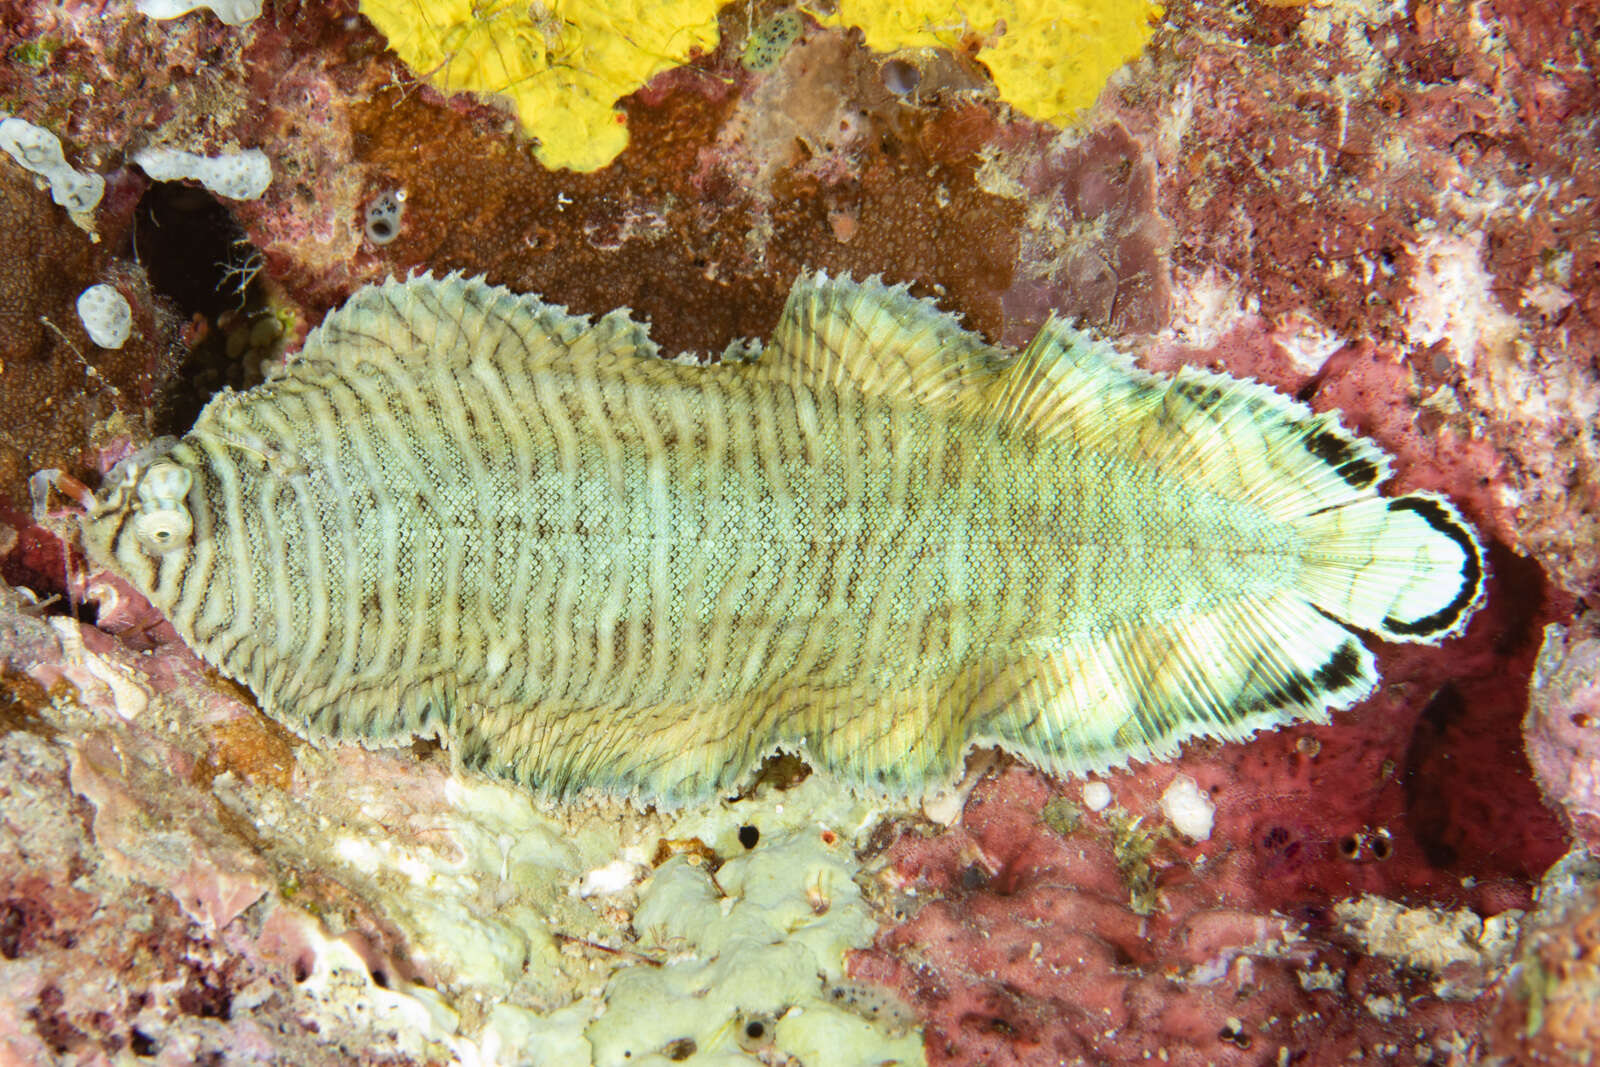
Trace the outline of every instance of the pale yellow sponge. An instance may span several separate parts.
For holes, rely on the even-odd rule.
[[[824,24],[860,27],[870,48],[885,53],[913,47],[942,47],[957,51],[974,44],[980,47],[976,57],[990,69],[1002,98],[1029,117],[1054,124],[1067,123],[1094,102],[1111,73],[1141,52],[1163,8],[1146,0],[959,0],[838,0],[832,15],[815,12]]]
[[[538,140],[537,156],[547,167],[589,172],[606,166],[628,145],[626,118],[614,105],[660,72],[683,63],[695,49],[708,52],[717,45],[716,0],[434,0],[361,0],[360,10],[386,36],[392,49],[414,70],[444,92],[470,91],[498,95],[510,101],[525,131]]]

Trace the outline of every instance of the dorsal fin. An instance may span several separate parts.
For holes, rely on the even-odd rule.
[[[904,285],[887,286],[876,276],[861,282],[820,272],[802,275],[793,287],[773,335],[759,361],[764,373],[797,381],[923,404],[977,404],[982,389],[1005,363],[1001,353],[930,302],[912,296]]]
[[[1146,417],[1160,401],[1160,382],[1137,369],[1125,354],[1052,316],[996,383],[991,414],[1003,423],[1043,435],[1067,437],[1092,450],[1100,439],[1115,440],[1125,435],[1129,426]]]
[[[473,353],[494,352],[503,345],[524,351],[529,361],[558,360],[567,365],[582,365],[582,357],[625,359],[658,354],[646,326],[632,319],[624,308],[592,321],[530,294],[516,294],[481,278],[452,274],[439,278],[424,274],[362,288],[309,335],[299,359],[310,368],[320,362],[336,367],[354,366],[367,359],[418,357],[434,361],[472,358]]]
[[[995,386],[994,415],[1006,423],[1046,436],[1069,439],[1081,448],[1158,466],[1164,474],[1251,501],[1282,519],[1303,514],[1305,499],[1315,498],[1319,506],[1337,506],[1368,497],[1390,474],[1391,461],[1381,448],[1341,427],[1335,413],[1321,413],[1258,382],[1186,367],[1169,376],[1142,371],[1125,354],[1061,321],[1051,319]]]

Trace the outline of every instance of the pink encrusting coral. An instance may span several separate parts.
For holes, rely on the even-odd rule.
[[[219,774],[242,783],[264,778],[287,789],[293,748],[180,646],[167,644],[151,655],[135,655],[104,634],[61,617],[44,618],[8,588],[0,596],[0,648],[4,649],[0,748],[0,1018],[0,1058],[16,1063],[105,1063],[132,1056],[164,1063],[197,1063],[225,1054],[242,1062],[316,1062],[337,1041],[401,1063],[405,1052],[368,1023],[319,1013],[309,980],[326,949],[279,945],[270,932],[287,923],[320,924],[300,907],[286,904],[284,875],[220,803],[212,785]],[[309,874],[301,904],[357,931],[369,913],[357,899],[326,894],[322,880]]]

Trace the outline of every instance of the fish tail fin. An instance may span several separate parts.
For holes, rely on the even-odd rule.
[[[1310,512],[1294,523],[1312,548],[1305,559],[1304,590],[1309,601],[1327,614],[1389,640],[1432,643],[1460,632],[1483,596],[1484,578],[1483,550],[1474,532],[1449,502],[1431,493],[1415,493],[1393,498],[1373,497]]]
[[[1240,531],[1272,531],[1263,561],[1179,610],[1144,614],[1061,634],[1017,652],[1017,660],[978,680],[950,706],[972,742],[999,744],[1056,773],[1091,770],[1133,759],[1166,758],[1188,739],[1207,736],[1235,740],[1293,721],[1319,720],[1368,696],[1377,683],[1375,659],[1355,630],[1394,640],[1429,643],[1460,632],[1483,597],[1485,567],[1481,545],[1470,527],[1447,501],[1428,493],[1382,496],[1393,462],[1379,446],[1344,429],[1334,412],[1319,412],[1260,383],[1186,367],[1170,377],[1148,374],[1110,346],[1054,319],[988,388],[993,413],[1014,432],[1064,442],[1078,455],[1108,460],[1121,472],[1157,471],[1191,498],[1230,512]],[[1200,516],[1193,527],[1178,513],[1162,519],[1178,544],[1214,548],[1229,526]],[[1142,581],[1135,566],[1121,580]]]
[[[1316,609],[1348,625],[1394,641],[1434,642],[1459,633],[1483,599],[1485,569],[1483,549],[1471,526],[1448,500],[1426,491],[1386,498],[1379,490],[1392,471],[1391,458],[1378,445],[1347,430],[1333,412],[1316,413],[1303,404],[1260,385],[1200,371],[1180,371],[1160,403],[1161,417],[1150,420],[1184,428],[1168,435],[1175,451],[1168,466],[1250,502],[1297,533],[1304,545],[1299,590]],[[1171,406],[1208,409],[1207,418],[1192,418],[1171,412]]]

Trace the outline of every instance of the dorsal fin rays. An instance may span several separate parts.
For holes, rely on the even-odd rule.
[[[633,319],[626,308],[614,310],[594,321],[534,295],[514,293],[479,276],[466,277],[456,272],[437,279],[426,273],[401,281],[392,277],[382,284],[363,288],[332,313],[309,335],[300,360],[304,365],[352,366],[373,358],[468,359],[472,353],[512,351],[529,364],[581,365],[584,353],[625,360],[658,355],[647,326]]]
[[[1314,413],[1308,406],[1261,384],[1187,367],[1162,383],[1162,400],[1145,430],[1151,455],[1177,476],[1188,478],[1206,471],[1208,484],[1251,501],[1275,518],[1287,519],[1304,514],[1307,501],[1314,500],[1319,508],[1337,507],[1373,497],[1392,471],[1392,460],[1380,447],[1347,431],[1333,413]]]
[[[819,272],[801,276],[795,283],[773,335],[758,363],[765,375],[928,405],[977,405],[983,398],[983,390],[1005,363],[1000,352],[930,302],[912,296],[904,285],[887,286],[876,276],[860,282]]]
[[[1127,356],[1052,316],[993,386],[992,414],[1003,424],[1048,436],[1069,437],[1086,449],[1096,449],[1103,441],[1121,438],[1129,428],[1154,407],[1160,392],[1154,380],[1143,380]]]
[[[1004,422],[1043,435],[1069,439],[1085,451],[1102,452],[1160,468],[1165,474],[1254,503],[1276,519],[1303,515],[1308,498],[1322,507],[1335,507],[1372,496],[1391,471],[1391,461],[1381,448],[1344,430],[1332,414],[1315,414],[1310,408],[1259,383],[1188,367],[1167,378],[1140,370],[1124,353],[1052,317],[998,383],[993,413]]]

